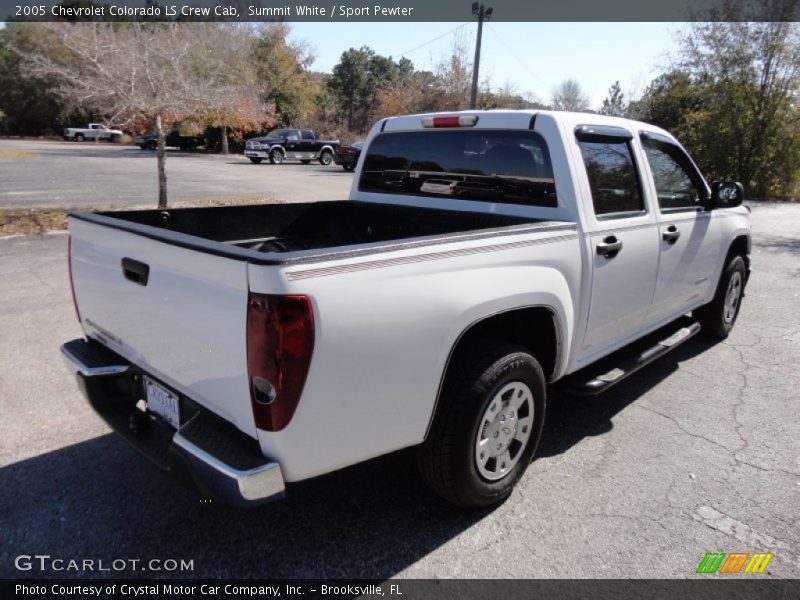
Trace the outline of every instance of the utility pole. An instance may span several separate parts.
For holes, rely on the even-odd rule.
[[[483,22],[490,19],[493,11],[492,7],[485,7],[477,2],[472,3],[472,12],[473,16],[477,17],[478,22],[477,37],[473,69],[473,75],[470,102],[470,109],[475,109],[477,102],[478,81]]]

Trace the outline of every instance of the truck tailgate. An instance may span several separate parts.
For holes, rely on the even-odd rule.
[[[247,375],[246,314],[248,291],[246,262],[185,248],[71,217],[69,221],[71,240],[71,263],[76,301],[85,335],[100,341],[166,385],[233,423],[241,430],[255,438],[256,432],[251,407]]]

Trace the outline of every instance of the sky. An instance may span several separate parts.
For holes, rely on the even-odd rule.
[[[510,82],[519,93],[532,92],[541,100],[549,101],[554,86],[568,78],[577,80],[591,99],[593,108],[598,108],[611,85],[618,79],[627,99],[636,99],[668,59],[669,53],[675,49],[675,35],[684,25],[679,23],[511,23],[490,21],[484,25],[479,79],[488,77],[495,88]],[[474,48],[477,26],[476,22],[452,23],[340,23],[292,23],[291,39],[310,43],[315,55],[314,70],[330,72],[344,51],[351,47],[369,46],[378,53],[398,59],[403,55],[412,60],[418,69],[430,69],[448,55],[457,36],[466,44],[471,58]]]

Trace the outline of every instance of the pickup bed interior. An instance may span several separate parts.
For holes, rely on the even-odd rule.
[[[465,212],[353,201],[330,201],[323,202],[167,209],[163,210],[111,211],[96,214],[133,223],[156,227],[266,253],[283,253],[400,240],[411,238],[488,230],[543,222],[537,219],[493,214]]]

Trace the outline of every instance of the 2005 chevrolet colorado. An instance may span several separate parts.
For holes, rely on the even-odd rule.
[[[543,428],[548,387],[557,383],[580,395],[599,393],[702,330],[723,338],[735,323],[749,271],[750,228],[740,183],[718,183],[709,187],[688,155],[670,134],[648,124],[597,115],[539,111],[481,111],[390,117],[374,125],[357,165],[349,201],[319,203],[88,213],[70,215],[70,272],[76,311],[86,337],[63,345],[63,355],[93,407],[113,428],[162,468],[190,477],[206,495],[238,505],[256,504],[284,493],[284,482],[297,481],[417,444],[422,476],[435,491],[460,506],[483,506],[506,498],[534,456]]]

